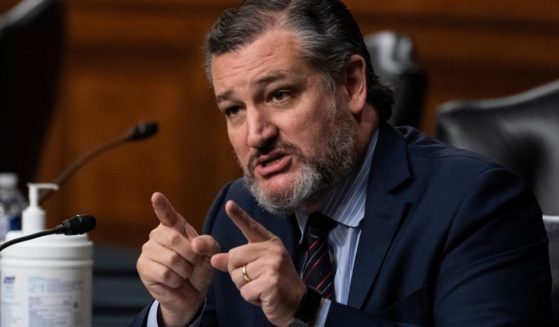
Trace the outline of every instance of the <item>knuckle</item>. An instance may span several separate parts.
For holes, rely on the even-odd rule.
[[[151,245],[150,241],[146,242],[142,245],[141,251],[143,252],[145,252],[149,251]]]
[[[166,228],[164,225],[160,224],[156,227],[157,228],[152,229],[149,234],[149,239],[152,240],[157,240],[161,239],[161,236],[166,234]]]
[[[237,260],[240,256],[242,254],[238,253],[240,252],[239,248],[233,248],[228,251],[229,256],[229,261],[231,262]]]
[[[170,252],[170,253],[167,260],[170,266],[174,266],[181,263],[184,259],[177,253],[175,252]]]
[[[272,254],[276,256],[283,256],[284,250],[283,252],[283,248],[281,245],[274,243],[273,244],[273,245],[269,247],[269,252]]]
[[[184,281],[184,280],[179,278],[175,278],[171,280],[170,280],[169,284],[168,284],[170,288],[171,288],[175,289],[180,287]]]
[[[167,268],[165,268],[160,274],[160,279],[164,285],[169,286],[167,287],[175,288],[179,287],[182,283],[182,279],[177,276],[173,271]]]
[[[143,258],[141,255],[136,262],[136,270],[137,270],[139,275],[142,276],[143,274]]]
[[[250,289],[250,288],[245,286],[240,288],[240,293],[242,297],[246,300],[251,300],[252,293]]]
[[[271,285],[279,285],[280,282],[278,274],[270,274],[272,275],[268,276],[267,280],[270,284]]]
[[[171,279],[172,272],[167,268],[165,268],[160,272],[159,277],[160,275],[159,279],[165,284]]]
[[[175,245],[179,243],[180,241],[180,235],[176,233],[167,233],[166,238],[166,240],[167,244],[171,245]]]
[[[149,239],[153,239],[156,238],[157,234],[157,229],[154,229],[150,231],[149,234]]]
[[[281,266],[281,262],[277,260],[275,260],[270,263],[270,267],[271,271],[276,272],[280,270],[282,265]]]

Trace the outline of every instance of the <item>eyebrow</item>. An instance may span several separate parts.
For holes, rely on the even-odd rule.
[[[227,91],[222,93],[216,96],[216,102],[218,103],[229,100],[233,94],[233,91],[229,90]]]
[[[281,71],[275,71],[268,75],[261,78],[257,80],[255,84],[260,85],[264,85],[269,84],[278,80],[286,79],[287,78],[287,74]]]
[[[287,74],[281,71],[275,71],[268,75],[261,78],[257,80],[254,84],[261,86],[269,84],[279,80],[285,79],[289,76]],[[216,96],[216,102],[218,103],[229,100],[232,96],[235,93],[231,90],[228,90]]]

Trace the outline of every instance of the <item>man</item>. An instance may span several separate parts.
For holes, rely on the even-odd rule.
[[[360,30],[343,3],[331,0],[254,0],[224,13],[207,37],[207,72],[215,92],[218,108],[226,117],[229,138],[245,177],[224,187],[207,215],[203,236],[197,233],[160,192],[151,198],[160,225],[152,231],[137,264],[142,281],[156,300],[135,320],[138,325],[184,326],[192,324],[232,326],[295,325],[403,326],[408,325],[475,326],[534,326],[543,324],[549,315],[550,276],[545,232],[537,203],[517,177],[497,165],[475,155],[443,145],[410,128],[393,128],[384,121],[390,116],[391,94],[374,76]],[[315,264],[326,269],[319,283],[313,284],[315,262],[311,263],[319,249],[323,259]],[[320,236],[318,230],[327,224],[332,229]]]

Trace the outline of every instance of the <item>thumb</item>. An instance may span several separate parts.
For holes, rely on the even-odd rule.
[[[198,255],[203,256],[210,257],[220,252],[220,248],[219,244],[212,236],[208,235],[202,235],[196,237],[192,239],[192,244],[191,242],[192,250]]]
[[[214,255],[211,258],[211,264],[214,268],[219,270],[223,272],[227,272],[228,270],[229,253],[219,253]]]

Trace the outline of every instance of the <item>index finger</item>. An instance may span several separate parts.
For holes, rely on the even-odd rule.
[[[161,193],[155,191],[151,198],[152,205],[154,209],[156,215],[161,223],[166,226],[173,228],[178,231],[183,235],[190,239],[198,236],[197,232],[191,225],[187,223],[183,216],[178,213],[174,208],[169,200]]]
[[[233,201],[229,199],[225,206],[225,211],[241,232],[249,242],[260,242],[269,240],[275,238],[276,236],[251,217]]]

